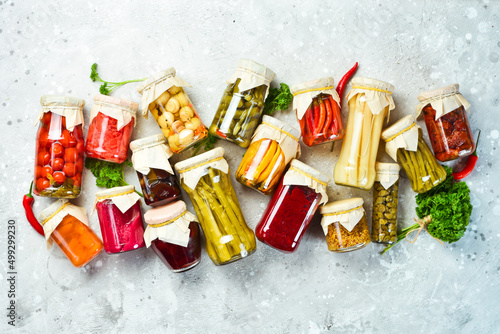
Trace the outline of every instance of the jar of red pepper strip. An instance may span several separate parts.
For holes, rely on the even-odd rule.
[[[300,124],[304,144],[311,146],[323,143],[342,139],[344,135],[344,128],[342,124],[341,115],[340,99],[338,94],[334,88],[334,79],[331,77],[328,77],[302,83],[292,87],[291,91],[294,97],[293,102],[293,107]]]
[[[442,162],[453,160],[459,157],[467,156],[473,153],[475,149],[475,144],[466,113],[470,106],[469,102],[459,93],[459,84],[454,84],[445,87],[421,93],[418,97],[420,103],[416,108],[416,117],[418,117],[423,110],[424,119],[431,142],[435,157]]]
[[[273,195],[264,214],[257,226],[255,231],[257,238],[261,241],[274,248],[284,252],[294,252],[297,248],[319,205],[328,202],[328,197],[326,191],[327,184],[330,180],[327,176],[315,169],[293,158],[289,169],[281,179],[277,189]]]
[[[118,163],[122,163],[126,160],[133,127],[135,126],[136,113],[138,108],[138,103],[131,101],[114,97],[99,94],[94,97],[94,104],[92,108],[90,118],[91,122],[88,131],[85,148],[85,153],[88,157]]]

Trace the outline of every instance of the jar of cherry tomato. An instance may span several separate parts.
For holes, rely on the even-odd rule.
[[[131,251],[145,246],[143,237],[144,229],[140,203],[140,196],[135,192],[134,186],[130,185],[129,186],[117,187],[101,191],[96,193],[96,203],[95,207],[98,215],[105,251],[110,254]]]
[[[259,125],[252,139],[252,141],[243,158],[236,173],[236,178],[240,183],[256,190],[264,194],[268,195],[274,190],[278,183],[281,176],[284,172],[286,167],[291,160],[300,156],[300,144],[299,146],[300,131],[291,127],[275,118],[265,115],[264,114],[261,126]]]
[[[143,116],[147,118],[148,109],[154,117],[163,134],[168,141],[168,144],[173,153],[178,153],[206,137],[208,133],[207,129],[202,122],[200,118],[188,96],[184,91],[184,87],[191,87],[187,82],[176,76],[176,72],[174,68],[170,68],[149,78],[140,85],[137,89],[142,96],[141,105]]]
[[[33,192],[39,196],[62,198],[75,198],[79,196],[81,191],[82,175],[84,160],[83,111],[85,101],[79,98],[63,96],[52,96],[46,95],[41,97],[42,110],[38,116],[39,127],[36,138],[35,173]]]
[[[157,207],[147,211],[144,217],[148,225],[145,232],[144,237],[147,247],[151,247],[158,256],[167,267],[174,272],[181,272],[186,271],[196,266],[201,261],[201,246],[200,229],[195,215],[192,214],[186,210],[186,204],[182,201],[178,201],[167,205],[159,207]]]
[[[466,111],[468,111],[470,106],[469,102],[460,94],[458,83],[445,87],[422,93],[417,97],[420,102],[416,109],[416,119],[423,110],[424,119],[434,153],[435,157],[440,161],[448,161],[473,154],[476,145],[473,138]]]
[[[138,106],[136,102],[99,94],[94,97],[94,104],[91,110],[90,121],[90,125],[88,130],[85,148],[85,153],[88,157],[108,161],[115,163],[122,163],[126,160],[131,136],[135,123]]]
[[[295,159],[290,162],[290,167],[281,180],[267,207],[260,221],[256,227],[255,232],[258,239],[270,246],[284,252],[294,252],[297,248],[319,205],[328,202],[328,197],[326,193],[326,189],[329,178],[317,170]]]
[[[166,140],[163,135],[160,134],[132,141],[130,145],[132,152],[132,163],[137,173],[141,187],[143,191],[145,203],[151,206],[155,206],[164,205],[175,201],[181,198],[181,191],[173,170],[168,160],[173,154],[167,145]]]
[[[344,128],[342,124],[341,115],[340,99],[334,87],[334,79],[331,77],[328,77],[302,83],[291,88],[291,91],[294,97],[293,102],[293,107],[300,125],[303,143],[310,146],[341,139],[344,137]]]
[[[49,247],[55,242],[75,267],[80,267],[84,266],[97,256],[103,250],[103,244],[99,238],[88,225],[88,221],[85,209],[74,205],[70,203],[65,199],[60,199],[52,204],[41,212],[38,219],[43,226],[44,233]]]

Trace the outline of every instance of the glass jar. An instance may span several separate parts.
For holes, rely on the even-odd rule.
[[[128,149],[133,129],[135,125],[135,119],[138,106],[136,102],[99,94],[94,97],[94,104],[91,110],[90,121],[85,148],[85,153],[87,157],[118,163],[123,163],[127,158]]]
[[[102,251],[103,245],[100,239],[89,227],[85,209],[71,204],[65,199],[60,199],[52,204],[41,212],[38,219],[43,226],[45,236],[49,246],[54,242],[57,244],[62,251],[75,267],[81,267],[86,265]]]
[[[365,211],[363,207],[363,198],[353,198],[329,203],[320,208],[320,212],[323,216],[321,222],[329,250],[335,252],[347,252],[357,250],[363,248],[371,242]]]
[[[191,87],[188,83],[182,79],[176,76],[176,72],[174,68],[169,68],[144,81],[137,89],[142,95],[141,105],[143,115],[147,118],[148,109],[151,112],[165,137],[172,152],[178,153],[193,145],[207,136],[208,132],[183,87]]]
[[[244,156],[240,164],[236,173],[236,178],[238,182],[262,193],[268,195],[274,190],[278,183],[280,178],[289,162],[294,158],[300,156],[300,147],[299,142],[300,132],[275,118],[264,115],[262,124],[257,129],[251,143]]]
[[[352,88],[347,97],[349,108],[349,112],[346,131],[341,150],[339,159],[335,165],[334,172],[334,180],[337,185],[344,185],[368,190],[372,187],[375,177],[375,165],[383,122],[385,117],[389,118],[389,113],[395,106],[392,96],[393,86],[389,83],[367,78],[354,78],[352,81]]]
[[[101,191],[96,193],[96,203],[95,207],[98,215],[105,250],[108,254],[121,253],[141,248],[145,246],[143,237],[144,229],[140,203],[140,197],[134,190],[134,186],[130,185],[129,186],[117,187]]]
[[[147,211],[144,217],[148,225],[144,237],[147,247],[151,247],[156,254],[169,269],[174,272],[181,272],[186,271],[196,266],[201,261],[201,250],[200,229],[195,216],[186,210],[186,204],[182,201],[178,201],[167,205],[159,207],[157,207]]]
[[[277,189],[273,195],[262,217],[255,230],[255,234],[260,241],[274,248],[284,252],[295,252],[319,205],[327,202],[326,188],[329,178],[320,172],[301,162],[299,160],[293,159],[290,164],[290,168],[281,179]]]
[[[34,186],[33,192],[39,196],[61,198],[75,198],[79,196],[81,191],[83,165],[84,161],[83,111],[84,99],[64,96],[52,96],[46,95],[41,98],[42,109],[38,117],[40,123],[36,138],[36,144]]]
[[[438,160],[443,162],[452,160],[472,154],[476,146],[468,120],[466,111],[471,106],[459,92],[459,85],[455,84],[431,91],[421,93],[418,97],[420,103],[417,107],[417,118],[422,110],[423,111],[424,119],[434,153],[435,156]]]
[[[302,135],[302,139],[305,145],[312,146],[341,139],[344,137],[344,130],[341,118],[340,98],[334,87],[334,78],[328,77],[303,83],[292,87],[291,91],[294,97],[293,102],[293,107],[300,125]]]
[[[209,130],[211,134],[234,143],[244,148],[248,147],[254,131],[260,122],[265,100],[269,90],[270,83],[275,76],[274,72],[262,65],[247,59],[239,59],[237,70],[229,80]]]
[[[132,141],[130,147],[133,153],[131,158],[133,166],[137,173],[144,197],[144,200],[147,205],[154,206],[164,205],[175,201],[181,199],[181,191],[169,161],[169,159],[173,154],[166,144],[166,140],[163,135],[160,134]]]
[[[445,180],[447,174],[444,168],[438,162],[423,139],[422,131],[415,121],[413,115],[409,115],[401,119],[385,130],[382,134],[382,138],[386,143],[386,150],[389,155],[402,166],[411,183],[412,188],[416,193],[425,193]]]
[[[374,185],[373,198],[372,226],[371,237],[374,242],[386,244],[394,244],[397,240],[397,212],[398,202],[399,174],[400,166],[396,163],[384,163],[376,162],[376,176]]]
[[[191,198],[205,236],[207,253],[216,265],[226,264],[247,256],[256,250],[256,243],[253,231],[247,226],[229,176],[229,168],[227,161],[223,158],[224,150],[220,147],[175,164],[175,168],[180,175],[181,185]]]

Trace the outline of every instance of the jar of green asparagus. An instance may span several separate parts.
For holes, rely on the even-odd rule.
[[[411,182],[412,189],[418,193],[425,193],[445,180],[446,176],[446,171],[438,162],[423,139],[422,131],[420,127],[416,124],[413,115],[408,115],[397,122],[382,132],[381,138],[386,142],[386,152],[396,161],[402,166]]]
[[[391,244],[397,241],[397,212],[398,200],[399,174],[400,166],[396,163],[386,163],[376,162],[376,173],[374,185],[373,198],[372,227],[371,240],[378,243]]]
[[[256,250],[256,241],[253,231],[247,226],[229,176],[229,166],[223,155],[225,151],[221,148],[217,148],[178,163],[174,166],[180,176],[181,184],[190,197],[202,227],[206,240],[206,249],[209,256],[216,265],[226,264],[247,256]]]
[[[275,73],[266,67],[248,59],[239,59],[237,70],[229,80],[209,130],[211,134],[234,143],[245,148],[249,146],[254,131],[260,122],[265,100],[269,90],[270,83],[275,76]]]

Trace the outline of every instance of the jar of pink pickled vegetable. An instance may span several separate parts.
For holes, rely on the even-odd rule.
[[[143,237],[144,231],[143,222],[140,205],[140,197],[134,190],[134,186],[117,187],[101,191],[96,193],[96,203],[95,207],[97,211],[101,229],[105,251],[110,254],[125,252],[144,247],[145,243]]]

